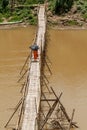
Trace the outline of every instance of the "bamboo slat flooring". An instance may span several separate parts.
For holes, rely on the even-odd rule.
[[[45,10],[45,6],[44,5],[40,6],[40,7],[38,15],[38,28],[36,40],[36,44],[39,46],[39,50],[38,52],[39,54],[38,59],[35,63],[32,55],[31,59],[30,68],[30,69],[28,77],[28,91],[26,96],[25,103],[24,113],[22,125],[22,130],[37,130],[38,128],[38,126],[36,122],[37,116],[39,112],[40,99],[41,95],[40,80],[41,74],[40,69],[41,71],[41,51],[45,50],[44,49],[45,39],[46,23]]]

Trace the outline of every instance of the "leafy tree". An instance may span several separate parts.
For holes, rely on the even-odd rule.
[[[9,1],[9,0],[2,0],[2,9],[6,9],[7,5],[8,7]]]
[[[54,0],[54,5],[53,9],[55,14],[59,14],[69,11],[73,4],[73,0]]]
[[[1,12],[6,11],[7,7],[9,3],[9,0],[0,0],[0,13],[3,13]]]
[[[0,13],[2,10],[2,1],[0,1]]]
[[[14,8],[14,6],[15,0],[10,0],[10,2],[11,12],[13,12]]]

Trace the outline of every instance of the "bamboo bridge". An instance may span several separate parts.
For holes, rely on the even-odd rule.
[[[38,60],[37,62],[33,62],[34,59],[32,54],[31,60],[29,73],[28,80],[28,91],[25,102],[25,108],[23,121],[22,126],[22,130],[37,130],[38,128],[37,129],[36,119],[39,112],[40,101],[41,93],[40,83],[41,71],[40,73],[41,67],[41,51],[45,50],[44,49],[45,40],[46,24],[45,9],[45,7],[44,6],[40,6],[40,7],[38,15],[38,29],[36,43],[39,47],[39,52],[38,50],[39,55],[38,56]]]
[[[47,122],[51,119],[50,123],[47,124],[51,124],[51,130],[57,128],[55,129],[62,130],[70,130],[72,126],[73,127],[78,128],[78,127],[75,122],[72,122],[75,110],[74,108],[72,114],[71,119],[68,115],[65,108],[61,102],[60,100],[62,93],[58,96],[57,95],[51,86],[49,90],[49,88],[47,82],[49,82],[45,75],[45,74],[42,73],[43,64],[47,64],[46,65],[50,74],[52,74],[48,64],[47,63],[46,59],[46,55],[44,56],[45,49],[45,45],[46,27],[46,18],[45,9],[45,5],[41,5],[39,9],[38,16],[38,28],[35,40],[35,44],[39,47],[38,52],[38,59],[35,61],[34,62],[34,57],[32,52],[31,50],[31,54],[30,58],[29,57],[26,59],[30,59],[29,65],[28,69],[24,74],[27,72],[27,77],[23,87],[24,87],[23,98],[22,97],[15,109],[15,111],[10,118],[6,124],[5,127],[6,128],[9,123],[20,106],[21,106],[19,117],[16,128],[13,128],[13,130],[45,130],[44,126],[45,126]],[[41,110],[45,108],[41,108],[41,102],[45,102],[44,101],[47,103],[48,107],[48,112],[47,110],[44,114]],[[45,85],[50,94],[53,94],[52,98],[49,98],[49,94],[48,94],[47,98],[46,96],[42,89]],[[52,116],[53,110],[54,112],[56,108],[56,114],[57,118],[54,117],[54,113]],[[26,61],[24,65],[26,64],[27,60]],[[43,60],[44,58],[44,62]],[[23,91],[23,88],[22,89]],[[51,90],[51,93],[50,92]]]

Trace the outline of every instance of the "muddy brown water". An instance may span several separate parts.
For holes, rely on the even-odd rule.
[[[87,114],[87,31],[85,30],[56,30],[50,29],[48,32],[48,51],[47,53],[52,63],[52,72],[53,74],[51,78],[50,76],[50,83],[58,95],[61,92],[63,92],[63,96],[62,96],[61,100],[65,107],[69,115],[71,116],[72,110],[74,107],[76,110],[74,120],[75,121],[77,122],[79,127],[80,127],[79,130],[86,130]],[[8,120],[14,110],[14,108],[18,102],[21,96],[19,92],[21,88],[21,83],[18,84],[17,81],[19,78],[19,73],[27,56],[28,56],[29,51],[28,46],[32,43],[35,33],[36,28],[31,26],[30,26],[26,28],[19,28],[4,30],[0,30],[0,130],[5,130],[4,127],[5,124]],[[15,124],[10,124],[13,125]]]
[[[14,112],[14,109],[18,102],[21,97],[20,91],[22,82],[21,83],[17,83],[17,79],[18,80],[20,76],[19,73],[29,53],[29,46],[32,42],[35,34],[35,27],[30,26],[28,27],[23,28],[19,28],[4,30],[0,30],[0,130],[4,130],[4,126],[13,112]],[[10,128],[13,125],[14,128],[14,125],[11,121],[10,123],[11,124]],[[14,123],[15,118],[15,116],[13,119]]]
[[[62,95],[61,100],[65,107],[67,111],[71,118],[71,114],[74,107],[75,108],[75,112],[74,121],[78,122],[79,130],[86,130],[87,128],[87,30],[56,30],[50,29],[48,32],[48,51],[47,53],[52,63],[52,70],[53,74],[51,78],[50,77],[50,81],[51,87],[52,85],[54,89],[57,94],[60,94],[60,92],[63,92],[63,97]]]

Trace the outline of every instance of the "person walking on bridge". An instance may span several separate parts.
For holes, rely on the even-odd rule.
[[[30,46],[30,49],[33,51],[34,61],[36,61],[38,57],[38,50],[39,48],[37,44],[32,44],[34,45]]]

